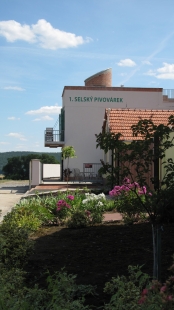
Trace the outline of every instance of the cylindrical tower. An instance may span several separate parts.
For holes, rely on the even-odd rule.
[[[112,69],[110,68],[93,75],[85,80],[85,86],[100,87],[112,87]]]

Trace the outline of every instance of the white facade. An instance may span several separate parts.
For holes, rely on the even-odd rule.
[[[83,172],[83,163],[100,163],[100,159],[103,159],[103,151],[96,149],[96,139],[95,134],[99,134],[101,132],[104,118],[105,108],[110,108],[151,109],[168,109],[172,110],[174,105],[174,100],[168,100],[168,98],[163,96],[163,88],[137,88],[115,87],[87,87],[65,86],[62,97],[62,104],[65,114],[65,128],[64,145],[72,145],[76,152],[77,158],[70,159],[69,168],[78,168]]]

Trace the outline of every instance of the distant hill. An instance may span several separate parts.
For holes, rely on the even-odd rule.
[[[0,152],[0,173],[2,173],[2,168],[6,165],[8,161],[7,159],[12,157],[25,156],[29,155],[30,154],[47,154],[53,156],[60,162],[61,162],[61,153],[59,152],[60,153],[52,152],[54,153],[42,152],[36,152],[22,151],[19,151],[15,152]]]

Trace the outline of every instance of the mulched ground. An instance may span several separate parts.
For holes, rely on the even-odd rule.
[[[64,266],[67,273],[77,274],[77,284],[87,284],[96,285],[98,296],[92,297],[87,295],[87,303],[97,306],[102,306],[104,303],[109,301],[109,296],[103,293],[104,284],[114,276],[126,274],[128,265],[143,265],[142,271],[152,275],[153,258],[152,247],[152,235],[150,223],[136,224],[127,227],[119,222],[114,223],[107,223],[82,229],[70,229],[62,227],[53,227],[43,228],[32,237],[35,241],[35,252],[30,258],[26,269],[29,273],[28,280],[31,284],[34,280],[44,287],[45,283],[45,277],[44,272],[48,270],[52,273],[55,271],[60,271]],[[172,256],[174,253],[174,224],[164,225],[164,230],[162,234],[162,279],[164,280],[169,274],[168,268],[172,265]]]

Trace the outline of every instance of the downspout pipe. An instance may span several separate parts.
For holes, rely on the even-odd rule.
[[[154,187],[155,191],[159,190],[159,156],[158,158],[159,150],[159,139],[158,135],[155,134],[154,137],[154,158],[155,156],[154,161]]]
[[[112,177],[111,184],[112,188],[110,189],[113,189],[114,185],[114,175],[113,171],[114,167],[113,166],[114,162],[113,153],[113,149],[111,155],[111,159],[112,173]]]

